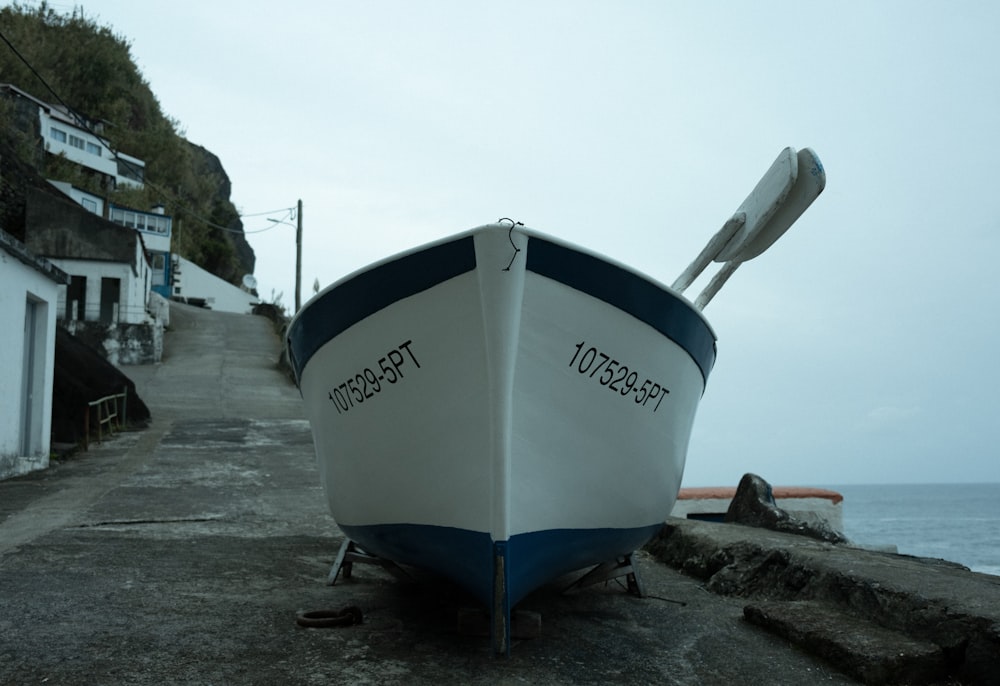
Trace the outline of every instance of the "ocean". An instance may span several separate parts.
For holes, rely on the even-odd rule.
[[[844,533],[854,544],[876,546],[895,545],[900,554],[943,559],[962,564],[974,571],[1000,576],[1000,483],[986,484],[855,485],[827,486],[843,495]]]

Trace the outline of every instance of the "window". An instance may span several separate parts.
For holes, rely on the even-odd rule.
[[[101,147],[98,145],[87,141],[86,145],[86,149],[88,153],[101,157],[102,156]]]
[[[118,158],[118,175],[125,179],[128,179],[139,182],[143,182],[144,173],[144,169],[139,165],[121,158]]]
[[[50,135],[53,140],[64,143],[67,141],[67,136],[66,132],[59,129],[55,127],[51,127],[50,131]]]
[[[128,210],[112,206],[109,211],[109,220],[124,226],[164,236],[169,236],[171,231],[171,218],[155,214],[150,214]]]
[[[85,198],[81,198],[81,205],[88,211],[95,214],[98,212],[97,203],[94,199],[83,197]]]
[[[72,146],[82,150],[85,148],[85,141],[81,138],[77,136],[70,134],[69,137],[69,144]]]
[[[147,218],[149,223],[148,224],[150,230],[162,235],[169,235],[168,225],[169,226],[168,220],[164,217],[157,216],[155,217],[151,216]]]

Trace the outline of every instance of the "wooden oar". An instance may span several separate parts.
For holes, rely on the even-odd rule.
[[[673,284],[672,289],[682,293],[701,273],[711,261],[724,262],[723,266],[693,303],[699,309],[703,309],[741,263],[759,255],[774,243],[801,215],[822,191],[825,186],[825,173],[822,164],[814,152],[807,148],[796,153],[793,148],[785,148],[737,211],[712,238],[703,250]]]
[[[670,287],[681,294],[705,269],[745,223],[746,214],[738,213],[728,220],[720,230],[714,235],[695,259],[675,281]]]
[[[672,289],[682,293],[713,260],[717,260],[723,252],[733,252],[735,247],[743,246],[749,234],[756,235],[756,231],[771,218],[788,195],[796,179],[798,170],[797,158],[793,149],[789,147],[782,151],[736,212],[712,238],[703,250],[674,283]]]
[[[720,262],[733,259],[744,262],[757,256],[765,251],[790,228],[825,188],[826,177],[824,168],[816,153],[808,147],[797,152],[798,172],[795,181],[789,193],[765,222],[748,234],[742,244],[734,247],[734,254],[730,254],[731,244],[715,259]]]

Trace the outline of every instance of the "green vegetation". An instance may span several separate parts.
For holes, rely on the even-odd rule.
[[[68,182],[107,198],[114,203],[143,210],[162,203],[175,222],[173,250],[234,284],[242,274],[253,271],[253,253],[245,241],[238,213],[229,198],[229,181],[215,155],[188,142],[178,130],[178,124],[163,113],[156,98],[132,59],[129,40],[85,17],[82,8],[61,15],[45,3],[33,8],[15,4],[0,9],[0,30],[17,52],[0,43],[0,82],[7,82],[45,102],[66,105],[93,122],[103,122],[102,134],[115,150],[146,161],[145,188],[111,190],[99,187],[99,181],[65,159],[38,154],[38,131],[27,132],[10,107],[0,107],[0,128],[22,162],[34,167],[45,177]]]

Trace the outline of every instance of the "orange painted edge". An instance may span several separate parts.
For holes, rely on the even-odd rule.
[[[840,504],[843,500],[843,495],[833,490],[810,487],[798,487],[776,486],[771,488],[774,499],[810,498],[820,498],[830,500],[832,504]],[[681,488],[678,495],[678,500],[723,499],[731,500],[735,495],[736,487],[695,487],[693,488]]]

